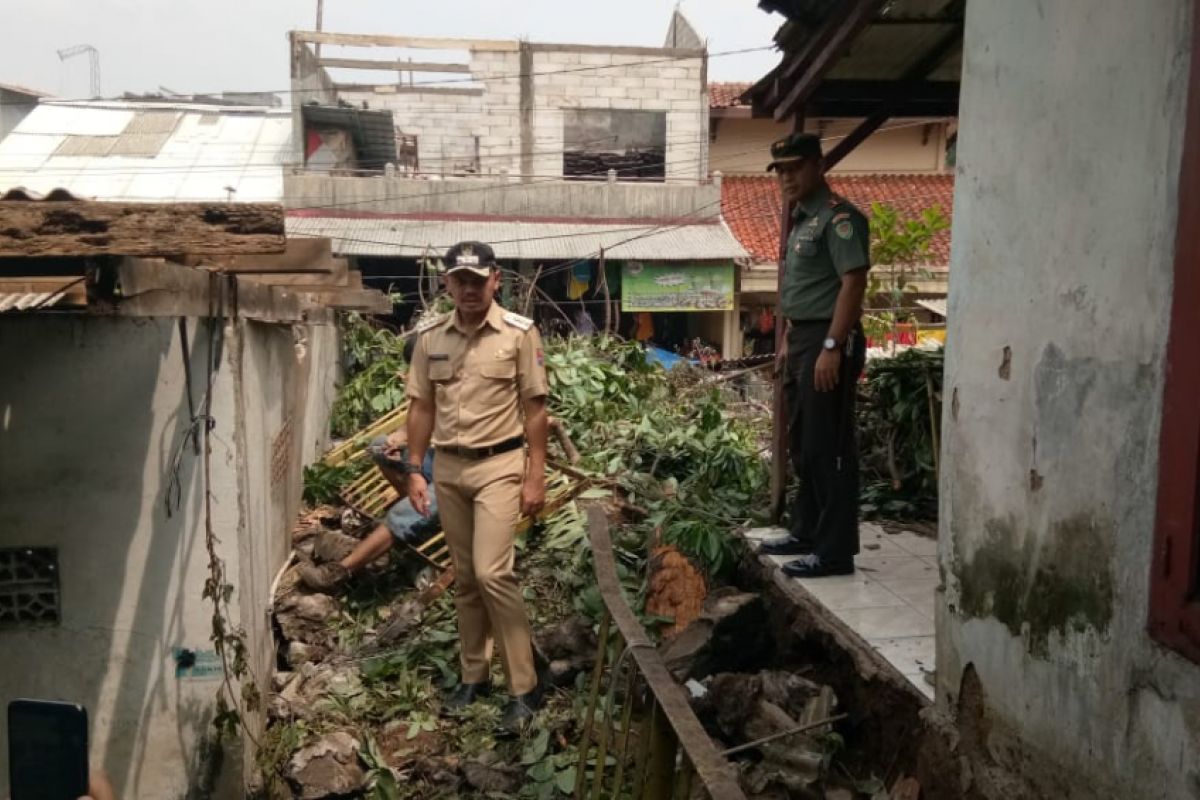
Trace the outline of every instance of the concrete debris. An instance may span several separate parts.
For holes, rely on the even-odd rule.
[[[694,709],[711,734],[732,746],[755,742],[829,717],[836,703],[832,690],[789,672],[765,671],[754,674],[725,673],[716,675],[705,682],[707,693],[691,701]],[[743,768],[742,779],[747,794],[757,798],[773,798],[777,796],[811,796],[810,789],[823,778],[827,754],[817,738],[824,730],[815,730],[765,742],[754,748],[762,759]]]
[[[723,587],[709,596],[699,617],[664,647],[661,653],[668,668],[681,684],[690,678],[698,679],[720,672],[734,672],[767,662],[771,647],[765,607],[760,595],[741,592],[733,587]]]
[[[480,792],[508,794],[516,792],[521,786],[524,772],[519,768],[501,763],[499,757],[492,751],[478,758],[464,761],[460,767],[468,784]]]
[[[581,615],[537,631],[534,638],[535,654],[553,686],[560,687],[572,686],[578,673],[590,670],[593,666],[598,646],[597,638],[590,621]]]
[[[288,664],[294,669],[298,669],[305,664],[321,662],[328,654],[329,650],[324,646],[308,644],[300,641],[293,641],[288,644],[286,657]]]
[[[306,594],[294,592],[284,596],[278,601],[276,609],[276,618],[286,639],[291,642],[300,642],[328,647],[332,642],[334,635],[332,626],[328,623],[340,613],[340,605],[335,598],[322,594]]]
[[[321,737],[314,742],[299,749],[289,761],[287,777],[294,785],[301,800],[318,800],[325,798],[342,796],[361,791],[366,784],[366,775],[359,761],[360,743],[347,732],[335,732]]]
[[[353,531],[370,523],[370,519],[351,508],[346,508],[342,510],[339,522],[339,527],[344,531]]]
[[[388,620],[378,629],[376,643],[381,646],[393,644],[401,639],[420,622],[426,608],[426,604],[415,598],[409,598],[398,601],[391,606],[381,616]]]
[[[668,618],[675,622],[663,631],[664,638],[670,639],[682,632],[701,614],[707,594],[707,585],[703,575],[688,558],[673,546],[660,546],[652,551],[648,567],[649,574],[646,603],[646,614]]]
[[[328,563],[339,562],[347,556],[359,543],[358,539],[336,531],[326,531],[319,534],[313,539],[312,556],[317,563]]]

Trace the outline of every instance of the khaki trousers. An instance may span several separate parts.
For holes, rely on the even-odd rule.
[[[462,681],[468,684],[488,681],[494,636],[498,643],[510,693],[518,696],[532,691],[537,685],[528,617],[514,568],[514,542],[525,463],[524,451],[519,449],[485,459],[473,461],[438,451],[435,461],[434,478],[442,524],[456,572],[456,605],[461,647]]]

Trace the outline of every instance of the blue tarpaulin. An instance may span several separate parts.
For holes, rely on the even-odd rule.
[[[660,348],[652,346],[645,346],[647,360],[653,363],[661,364],[665,369],[669,370],[679,363],[684,362],[694,364],[699,363],[695,360],[689,360],[673,352]]]

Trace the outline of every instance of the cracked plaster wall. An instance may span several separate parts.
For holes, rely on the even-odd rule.
[[[83,703],[91,716],[91,761],[106,768],[122,797],[172,798],[209,785],[217,797],[243,797],[244,753],[227,747],[219,764],[207,757],[201,742],[210,729],[218,683],[214,677],[177,677],[174,647],[211,652],[211,605],[200,596],[209,571],[204,543],[202,461],[188,445],[179,464],[180,508],[170,517],[165,512],[169,467],[189,417],[177,320],[12,314],[0,316],[0,527],[0,547],[55,546],[59,552],[63,623],[49,628],[0,630],[0,704],[21,696]],[[247,631],[251,663],[260,687],[268,686],[274,648],[267,613],[270,583],[286,556],[289,532],[299,502],[301,462],[322,451],[337,366],[337,330],[332,326],[283,327],[244,322],[226,327],[214,385],[212,447],[213,522],[234,590],[233,611]],[[207,345],[206,323],[191,318],[189,327],[196,404],[203,393]],[[7,796],[7,731],[0,725],[0,797]]]
[[[944,427],[940,557],[944,588],[938,603],[938,704],[953,712],[965,670],[978,677],[989,733],[980,762],[1015,770],[1056,797],[1200,798],[1200,668],[1152,642],[1146,632],[1164,354],[1171,294],[1177,194],[1189,63],[1192,1],[1153,0],[1133,8],[1120,0],[976,0],[968,5],[952,265]]]

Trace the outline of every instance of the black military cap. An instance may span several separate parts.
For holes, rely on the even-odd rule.
[[[493,249],[485,243],[474,241],[464,241],[453,246],[446,252],[445,261],[448,275],[457,271],[467,270],[481,277],[487,277],[497,265]]]
[[[771,144],[771,161],[767,168],[769,172],[776,169],[781,165],[798,162],[808,159],[818,159],[822,158],[821,140],[818,135],[810,133],[794,133]]]

